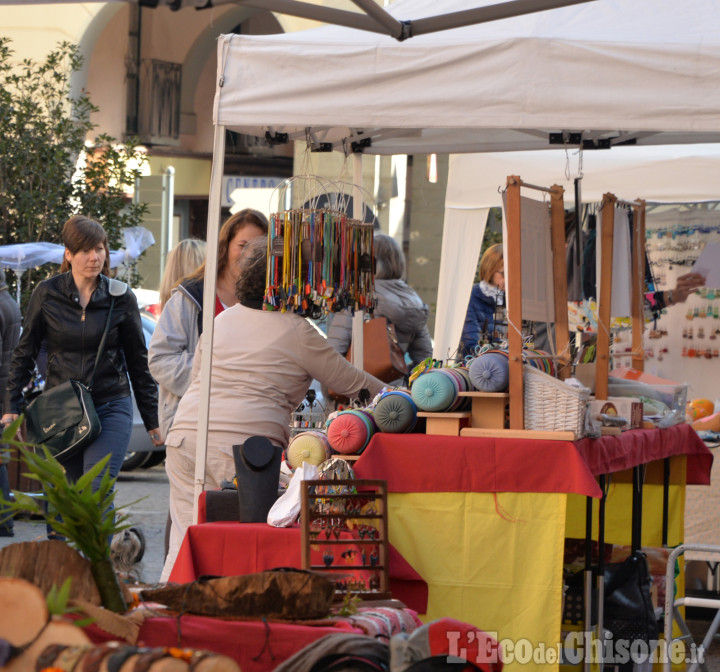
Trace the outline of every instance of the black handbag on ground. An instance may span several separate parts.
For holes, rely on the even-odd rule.
[[[604,616],[604,628],[611,631],[615,641],[622,640],[629,642],[640,640],[647,642],[658,639],[659,630],[651,597],[650,588],[652,581],[645,553],[637,550],[622,562],[605,565]]]
[[[103,352],[110,324],[116,294],[113,293],[114,286],[111,290],[111,302],[105,327],[98,349],[89,387],[76,380],[69,380],[42,393],[30,402],[24,410],[27,442],[37,445],[44,445],[55,459],[61,462],[66,461],[82,451],[99,436],[102,427],[92,399],[91,392],[97,366]],[[127,286],[123,283],[118,283],[124,286],[122,294]]]

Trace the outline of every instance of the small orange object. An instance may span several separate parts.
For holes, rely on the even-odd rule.
[[[714,412],[714,403],[707,399],[695,399],[687,403],[687,414],[693,421],[711,416]]]

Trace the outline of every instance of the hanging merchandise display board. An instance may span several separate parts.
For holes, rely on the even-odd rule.
[[[312,207],[319,197],[302,199],[310,206],[285,210],[271,214],[268,238],[268,267],[265,300],[267,309],[294,312],[306,317],[318,318],[323,314],[345,309],[370,311],[374,308],[373,225],[350,217],[343,211],[343,202],[335,200],[334,207]]]
[[[720,287],[708,280],[707,286],[695,291],[683,302],[666,307],[660,316],[649,324],[645,336],[645,369],[651,374],[689,384],[688,399],[704,398],[717,403],[720,399],[720,388],[717,383],[720,366],[718,355],[720,347]],[[656,206],[649,210],[647,218],[646,243],[650,268],[657,290],[672,290],[677,284],[677,278],[691,271],[700,255],[712,244],[720,244],[720,212],[715,203],[705,206]]]

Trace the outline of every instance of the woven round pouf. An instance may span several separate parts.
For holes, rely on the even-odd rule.
[[[412,383],[411,392],[412,398],[419,410],[429,412],[445,412],[456,402],[459,389],[459,383],[457,379],[446,374],[443,369],[435,369],[421,375]]]
[[[330,457],[331,452],[329,442],[326,435],[321,432],[310,431],[300,433],[293,437],[289,443],[286,452],[286,461],[293,468],[299,467],[302,463],[307,462],[316,466],[320,464]]]
[[[375,405],[373,415],[379,431],[389,433],[406,433],[412,431],[417,421],[417,407],[409,393],[403,391],[395,390],[383,394]]]
[[[327,437],[332,449],[341,454],[358,454],[362,452],[369,442],[375,430],[374,425],[368,414],[355,410],[347,410],[339,413],[332,419],[327,429]]]
[[[471,382],[474,388],[478,391],[492,393],[504,392],[508,389],[509,379],[509,365],[507,353],[495,352],[487,352],[479,355],[470,362],[468,369]]]

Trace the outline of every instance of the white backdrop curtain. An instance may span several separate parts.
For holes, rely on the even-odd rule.
[[[454,354],[459,342],[485,230],[489,208],[456,207],[446,206],[444,222],[437,302],[433,356],[437,359],[446,359]]]

